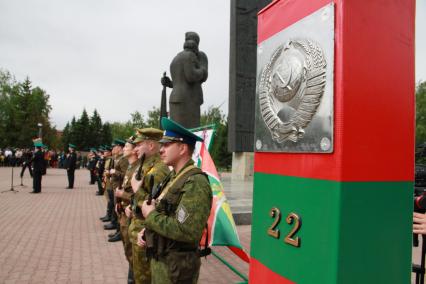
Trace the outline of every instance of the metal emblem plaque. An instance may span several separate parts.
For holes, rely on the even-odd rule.
[[[334,4],[329,4],[274,35],[258,45],[257,65],[255,150],[267,152],[304,152],[327,153],[333,152],[333,82],[334,60]]]

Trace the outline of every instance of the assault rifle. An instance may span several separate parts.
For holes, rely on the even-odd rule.
[[[139,167],[135,177],[137,181],[140,181],[142,178],[142,170],[145,159],[145,153],[143,153],[140,159],[140,167]]]
[[[152,175],[150,175],[149,184],[149,186],[151,190],[148,197],[147,204],[150,205],[151,205],[153,197],[154,199],[157,197],[154,197],[154,176]],[[159,191],[157,186],[157,190],[156,194]]]
[[[115,197],[115,201],[117,205],[117,210],[119,214],[124,213],[124,208],[122,207],[121,200],[122,202],[121,198],[120,198],[113,196]],[[120,174],[118,181],[119,182],[118,185],[118,189],[122,190],[123,189],[123,185],[122,184],[124,179],[122,174],[121,176]]]

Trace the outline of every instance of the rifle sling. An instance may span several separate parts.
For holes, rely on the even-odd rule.
[[[182,187],[185,182],[186,182],[187,178],[195,174],[202,173],[203,173],[200,168],[193,166],[195,165],[190,165],[179,173],[174,179],[172,182],[167,184],[165,188],[162,192],[158,199],[159,202],[167,193],[170,189],[174,187],[178,188]]]

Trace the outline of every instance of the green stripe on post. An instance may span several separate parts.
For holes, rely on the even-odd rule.
[[[412,182],[340,182],[255,173],[251,255],[273,271],[299,284],[306,283],[408,283],[411,275],[406,275],[407,266],[411,265],[411,238]],[[284,239],[294,226],[286,223],[287,214],[294,212],[300,216],[302,224],[295,236],[301,238],[301,247],[296,247],[285,243]],[[277,207],[281,213],[281,220],[277,227],[280,231],[280,237],[276,239],[268,235],[267,230],[275,220],[269,214],[272,207]],[[371,251],[377,251],[372,257]],[[368,259],[364,259],[364,255],[369,255]],[[401,245],[394,247],[395,242]]]

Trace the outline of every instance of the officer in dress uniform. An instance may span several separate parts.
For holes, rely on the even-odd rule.
[[[151,284],[151,279],[150,261],[147,258],[145,248],[137,245],[137,235],[143,228],[144,219],[139,206],[152,194],[152,188],[156,188],[158,185],[170,172],[167,166],[161,160],[159,153],[160,146],[159,141],[164,134],[161,130],[153,128],[145,128],[143,129],[137,129],[137,136],[133,143],[137,144],[135,149],[142,164],[138,168],[132,178],[132,188],[135,193],[132,200],[132,204],[126,208],[126,212],[131,218],[131,223],[129,227],[129,234],[132,245],[133,273],[136,284]]]
[[[38,140],[34,140],[34,146],[35,148],[31,162],[31,163],[33,167],[33,191],[29,193],[41,193],[41,184],[44,166],[44,156],[42,150],[43,144],[40,139],[36,139]]]
[[[31,177],[33,176],[32,169],[31,161],[32,159],[32,152],[28,149],[26,149],[23,154],[23,158],[22,169],[20,175],[20,176],[22,179],[26,168],[28,168],[28,172],[29,171]]]
[[[77,157],[75,151],[76,146],[73,144],[69,144],[69,152],[67,156],[66,166],[68,181],[68,187],[65,188],[68,189],[73,189],[74,185],[74,175],[76,167]]]
[[[212,191],[206,175],[198,168],[194,166],[194,162],[191,158],[196,141],[203,141],[202,139],[175,122],[166,118],[162,118],[162,125],[165,130],[164,136],[160,141],[162,145],[160,152],[161,159],[167,165],[173,167],[172,173],[161,185],[162,191],[157,200],[150,205],[145,200],[141,207],[142,213],[145,218],[145,228],[138,235],[138,243],[146,248],[151,257],[152,284],[183,283],[197,283],[201,263],[199,244],[210,213],[212,201]]]
[[[104,193],[105,187],[104,189],[103,181],[103,177],[105,161],[104,153],[103,155],[104,150],[102,146],[98,148],[98,159],[96,165],[96,170],[97,180],[96,178],[98,189],[96,193],[97,196],[102,196]],[[106,222],[109,221],[107,216],[105,216],[100,218],[102,220]]]

